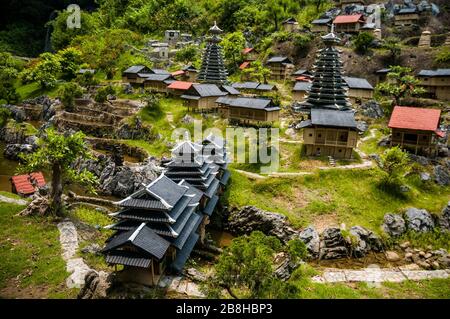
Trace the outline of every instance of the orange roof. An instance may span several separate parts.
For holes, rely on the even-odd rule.
[[[193,84],[192,82],[178,81],[174,81],[176,82],[172,82],[168,87],[169,89],[182,90],[188,90]]]
[[[244,50],[243,48],[242,54],[244,54],[244,55],[249,53],[253,51],[255,49],[253,48],[245,48]]]
[[[362,22],[364,21],[362,14],[356,14],[354,15],[341,15],[336,17],[333,22],[335,24],[353,23]]]
[[[23,195],[30,195],[35,193],[35,188],[33,185],[33,181],[38,187],[42,187],[46,185],[45,179],[42,172],[34,172],[30,174],[18,175],[11,177],[11,181],[17,193]]]
[[[425,108],[413,107],[395,106],[390,119],[388,126],[390,128],[397,128],[418,130],[425,131],[429,131],[438,132],[438,127],[440,118],[441,110],[437,109],[427,109]]]
[[[177,70],[179,71],[172,72],[171,75],[174,76],[181,75],[185,74],[185,71],[181,70]]]
[[[311,78],[307,76],[298,76],[300,77],[296,77],[295,80],[298,81],[307,82],[311,82]]]
[[[246,61],[247,62],[244,62],[238,67],[242,70],[246,68],[250,65],[250,62]]]

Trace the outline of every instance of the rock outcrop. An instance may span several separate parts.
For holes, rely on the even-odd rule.
[[[7,144],[5,147],[4,154],[5,158],[12,160],[16,160],[16,161],[20,159],[20,154],[28,154],[32,153],[34,149],[32,145],[28,144]]]
[[[442,165],[436,165],[434,168],[434,179],[437,184],[441,186],[446,186],[450,185],[450,174],[449,169]]]
[[[328,228],[321,234],[320,253],[319,259],[336,259],[348,257],[350,254],[349,246],[350,248],[350,243],[346,241],[339,228],[333,228]]]
[[[433,230],[434,226],[435,226],[433,218],[425,209],[409,208],[405,214],[405,218],[408,229],[419,232],[425,232]]]
[[[442,211],[441,217],[440,215],[438,219],[438,224],[442,231],[450,231],[450,200],[447,205]]]
[[[77,298],[80,299],[102,299],[107,297],[110,288],[112,284],[113,275],[109,275],[108,273],[102,271],[98,273],[97,271],[91,270],[85,276],[85,283],[79,292]]]
[[[373,232],[367,229],[360,226],[355,226],[350,229],[350,234],[357,240],[352,246],[352,255],[357,258],[363,257],[370,251],[380,252],[382,250],[383,246],[381,239]]]
[[[382,226],[382,228],[388,235],[393,236],[393,237],[402,235],[406,230],[406,226],[405,221],[402,217],[401,215],[388,213],[384,217],[384,222]]]
[[[239,235],[250,234],[251,232],[259,230],[268,235],[274,236],[284,243],[286,243],[290,240],[293,239],[296,232],[290,225],[286,217],[286,216],[277,213],[269,212],[260,209],[253,206],[246,206],[239,209],[233,209],[230,213],[226,227],[232,234]]]
[[[319,234],[315,229],[314,227],[310,226],[301,231],[299,235],[299,239],[303,241],[307,247],[308,251],[313,258],[318,258],[320,254],[320,238]]]
[[[384,116],[384,112],[379,103],[374,100],[371,100],[361,105],[362,112],[361,113],[365,116],[376,119]]]

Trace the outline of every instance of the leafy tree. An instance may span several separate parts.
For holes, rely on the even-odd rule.
[[[450,48],[448,47],[443,47],[437,54],[435,58],[435,62],[438,63],[443,63],[441,64],[449,63],[450,61]]]
[[[355,38],[353,42],[354,47],[357,52],[363,54],[367,53],[370,47],[370,46],[375,39],[374,35],[368,32],[360,32]]]
[[[245,298],[269,298],[286,297],[287,292],[294,293],[297,291],[288,283],[283,283],[275,277],[273,267],[274,255],[282,249],[280,241],[276,238],[272,236],[265,236],[262,232],[256,231],[249,236],[235,238],[220,256],[215,268],[216,272],[211,281],[207,283],[205,290],[210,297],[220,297],[224,288],[233,298],[237,298],[243,294]]]
[[[401,184],[403,180],[403,176],[409,171],[410,167],[407,153],[403,151],[397,146],[391,148],[387,150],[381,155],[380,160],[378,164],[379,168],[382,170],[383,174],[382,184],[388,186],[397,186]]]
[[[17,78],[19,71],[22,67],[21,63],[14,59],[10,53],[4,52],[0,52],[0,100],[4,100],[8,103],[16,102],[19,98],[15,88],[14,83]]]
[[[177,51],[177,52],[175,56],[175,61],[185,63],[193,62],[193,61],[198,59],[199,57],[199,52],[196,46],[192,45],[189,45]]]
[[[56,18],[47,24],[53,28],[51,35],[51,41],[52,49],[56,51],[60,50],[67,46],[71,44],[71,42],[76,36],[83,35],[92,34],[97,28],[98,24],[95,16],[85,12],[81,10],[81,28],[75,28],[69,29],[67,26],[67,19],[70,13],[66,11],[61,11]]]
[[[107,99],[108,95],[112,95],[115,94],[115,89],[110,85],[108,86],[103,87],[99,89],[98,89],[94,98],[95,101],[99,103],[103,103],[107,101]]]
[[[79,183],[87,187],[90,191],[95,192],[93,187],[97,182],[95,175],[87,170],[78,171],[72,168],[76,160],[80,158],[87,159],[93,158],[84,141],[85,135],[81,132],[77,132],[71,135],[65,134],[66,135],[59,134],[52,129],[47,129],[43,137],[38,140],[39,147],[36,152],[20,156],[24,162],[19,167],[19,171],[24,172],[33,172],[39,170],[48,170],[52,173],[51,188],[51,211],[58,216],[62,216],[63,212],[63,205],[62,198],[65,182],[74,182]]]
[[[10,110],[7,109],[3,107],[0,107],[0,128],[4,127],[8,121],[9,117],[10,119],[12,115],[10,111]]]
[[[55,86],[57,82],[58,76],[61,71],[61,65],[60,60],[58,56],[50,53],[42,53],[39,57],[39,59],[37,63],[29,69],[25,75],[28,80],[35,81],[39,83],[43,88],[51,88]]]
[[[266,0],[266,11],[269,19],[272,21],[275,31],[279,30],[280,24],[282,21],[290,16],[295,15],[299,12],[300,8],[299,3],[295,1],[289,0]]]
[[[420,81],[412,75],[412,69],[408,67],[392,66],[390,71],[387,75],[388,81],[377,85],[377,90],[384,94],[391,96],[393,100],[392,106],[399,105],[400,103],[400,99],[409,96],[415,96],[424,93],[424,89],[420,85]]]
[[[88,88],[92,86],[96,85],[100,82],[95,78],[95,74],[91,72],[85,72],[83,73],[77,74],[76,81],[80,86]],[[83,64],[81,68],[89,68],[89,66],[85,65],[83,67]]]
[[[81,60],[81,51],[73,47],[69,47],[62,50],[57,53],[60,61],[62,73],[62,78],[66,80],[70,80],[76,77],[77,73],[80,68]]]
[[[390,53],[389,56],[392,62],[396,63],[401,54],[401,48],[400,39],[394,37],[390,37],[385,39],[383,46],[383,48],[387,49]]]
[[[246,42],[244,36],[242,32],[234,32],[226,35],[221,42],[221,47],[222,45],[225,60],[229,62],[227,63],[232,66],[233,69],[237,68],[239,64],[242,60],[242,51],[245,47]]]
[[[255,80],[259,82],[267,83],[267,79],[271,74],[271,73],[270,69],[264,66],[261,62],[262,61],[255,61],[251,63],[250,67],[243,70],[243,73],[247,75],[250,79]]]
[[[68,112],[73,112],[75,98],[81,97],[83,92],[82,88],[76,83],[72,82],[71,82],[63,84],[59,90],[59,94],[60,98],[65,110]]]

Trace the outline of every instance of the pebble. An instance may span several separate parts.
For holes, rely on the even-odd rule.
[[[400,259],[400,257],[396,252],[392,251],[386,251],[385,254],[387,260],[389,261],[396,262],[394,261],[399,261]]]
[[[401,249],[402,248],[405,249],[410,247],[410,243],[411,242],[407,241],[400,244]]]
[[[412,259],[413,255],[411,252],[409,252],[405,254],[405,259]]]

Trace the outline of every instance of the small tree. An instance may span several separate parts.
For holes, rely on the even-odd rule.
[[[242,52],[245,47],[245,38],[242,32],[235,32],[227,35],[224,38],[221,42],[221,45],[223,49],[225,59],[231,63],[232,68],[237,69],[238,65],[242,60]]]
[[[250,79],[252,79],[256,80],[260,82],[267,83],[267,79],[271,74],[271,72],[269,68],[264,67],[264,65],[259,61],[255,61],[251,63],[251,67],[248,68],[243,70],[243,73],[247,74]]]
[[[19,98],[19,96],[14,85],[15,80],[16,81],[21,65],[14,59],[10,53],[4,52],[0,52],[0,100],[4,100],[8,103],[16,102]]]
[[[75,98],[81,97],[83,93],[82,89],[78,84],[73,82],[68,82],[70,83],[65,83],[59,90],[59,94],[60,98],[65,110],[68,112],[73,112]]]
[[[76,77],[77,72],[80,68],[81,60],[81,53],[77,48],[69,47],[63,50],[62,50],[57,53],[61,66],[62,74],[62,78],[66,80],[71,80]]]
[[[400,99],[409,96],[415,96],[424,93],[424,89],[420,85],[420,81],[412,75],[412,69],[408,67],[393,66],[387,76],[388,77],[388,81],[377,85],[377,90],[383,94],[390,95],[393,99],[392,107],[400,104]]]
[[[175,57],[175,61],[179,62],[188,63],[198,59],[199,53],[199,51],[197,47],[193,45],[189,45],[177,51]]]
[[[403,176],[409,171],[410,167],[407,153],[403,151],[397,146],[391,148],[387,150],[382,154],[378,163],[379,168],[382,170],[383,174],[382,184],[386,186],[393,186],[395,187],[401,185],[403,180]]]
[[[103,103],[107,101],[108,95],[112,95],[116,93],[115,92],[114,88],[110,85],[109,86],[103,87],[97,90],[97,92],[94,98],[95,101],[99,103]]]
[[[389,58],[390,56],[390,60],[394,63],[396,63],[401,53],[401,48],[400,39],[394,37],[390,37],[384,40],[383,48],[387,49],[390,53]]]
[[[28,79],[38,82],[43,88],[53,88],[56,84],[59,75],[61,71],[61,65],[59,57],[53,54],[45,52],[39,56],[39,60],[36,65],[34,65],[27,75]]]
[[[355,38],[353,42],[356,52],[363,54],[367,53],[372,43],[375,39],[374,35],[370,33],[366,32],[360,32]]]
[[[51,211],[58,216],[63,216],[63,207],[62,198],[65,182],[76,182],[85,186],[91,191],[95,193],[93,186],[98,182],[94,174],[86,170],[78,171],[73,168],[75,161],[80,158],[87,159],[93,158],[84,141],[85,136],[82,132],[78,132],[71,135],[65,135],[59,134],[52,129],[47,129],[43,137],[39,139],[38,144],[39,146],[36,152],[20,156],[24,163],[19,166],[19,171],[24,172],[34,172],[38,170],[48,170],[52,173],[50,201],[51,199]]]
[[[256,231],[249,236],[238,237],[233,240],[230,246],[226,248],[220,256],[215,268],[216,272],[212,280],[208,282],[205,290],[210,297],[220,297],[223,288],[234,298],[241,296],[248,298],[257,298],[286,297],[286,291],[294,292],[293,287],[287,283],[282,282],[275,277],[273,267],[274,257],[275,253],[281,251],[282,247],[280,242],[277,238],[270,236],[265,236],[262,232]],[[241,292],[238,295],[237,290]]]

